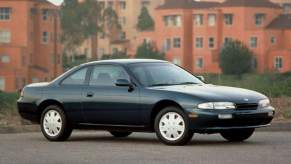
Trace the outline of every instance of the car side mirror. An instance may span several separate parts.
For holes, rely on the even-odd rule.
[[[116,80],[116,81],[115,85],[121,87],[130,87],[133,85],[126,79],[120,79]]]
[[[202,76],[197,76],[197,78],[203,82],[205,82],[205,78]]]

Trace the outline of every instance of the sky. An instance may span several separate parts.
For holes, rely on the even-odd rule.
[[[57,5],[60,5],[63,1],[64,0],[47,0]]]

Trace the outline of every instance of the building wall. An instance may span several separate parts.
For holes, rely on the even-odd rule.
[[[0,0],[0,8],[7,7],[11,8],[10,20],[0,20],[0,30],[6,30],[11,32],[11,39],[9,43],[0,43],[0,77],[5,84],[4,91],[13,92],[27,84],[32,82],[43,81],[47,81],[52,79],[63,72],[61,61],[62,47],[59,41],[60,30],[58,8],[50,3],[35,1],[37,0]],[[42,34],[46,30],[49,34],[49,38],[48,43],[44,44],[42,41]],[[50,10],[47,22],[43,21],[43,9]]]
[[[172,47],[166,53],[167,60],[171,61],[184,67],[196,73],[220,73],[221,71],[219,67],[219,53],[223,47],[226,38],[230,38],[234,40],[240,40],[255,54],[255,60],[253,66],[261,73],[268,71],[275,71],[284,72],[291,71],[290,66],[290,51],[291,47],[290,30],[271,30],[266,27],[284,11],[279,8],[270,8],[262,7],[258,8],[250,7],[216,7],[212,8],[205,8],[201,9],[197,8],[189,9],[157,9],[155,17],[157,23],[154,32],[148,33],[144,33],[141,37],[140,41],[142,41],[146,38],[151,38],[152,42],[156,43],[157,47],[162,52],[165,39],[180,36],[182,41],[182,47],[177,49]],[[183,22],[181,27],[166,27],[164,24],[163,17],[172,15],[182,15],[182,22]],[[226,25],[224,22],[224,14],[233,14],[233,25]],[[256,25],[255,20],[255,14],[265,14],[262,25]],[[282,68],[275,69],[275,59],[282,56],[283,64]],[[203,25],[196,25],[194,19],[195,15],[203,15]],[[216,15],[216,20],[214,25],[210,26],[208,22],[208,18],[210,14]],[[203,38],[203,47],[196,47],[196,38]],[[257,38],[257,45],[253,47],[251,45],[251,38]],[[209,38],[214,38],[214,47],[209,47]],[[274,43],[271,42],[272,38],[275,38],[276,42]],[[178,58],[180,62],[176,63]]]

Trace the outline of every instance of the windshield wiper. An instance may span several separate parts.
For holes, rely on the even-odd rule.
[[[163,83],[159,83],[161,84],[156,84],[150,85],[150,87],[161,86],[168,86],[173,85],[175,84]]]
[[[181,82],[183,83],[173,84],[176,85],[189,85],[194,84],[198,84],[200,83],[190,82]]]
[[[168,83],[163,83],[150,85],[150,87],[159,86],[165,86],[178,85],[186,85],[197,84],[199,83],[191,82],[184,82],[180,83],[176,83],[172,84]]]

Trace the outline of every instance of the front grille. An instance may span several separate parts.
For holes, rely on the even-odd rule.
[[[257,110],[258,106],[258,104],[254,103],[253,104],[247,103],[243,104],[236,104],[236,105],[237,110]]]

